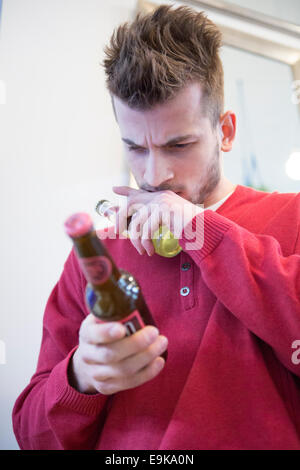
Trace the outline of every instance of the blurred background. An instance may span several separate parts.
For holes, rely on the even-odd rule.
[[[115,199],[111,189],[113,185],[133,183],[122,157],[122,146],[117,125],[114,118],[101,64],[103,57],[103,48],[117,25],[133,18],[137,10],[137,0],[132,0],[0,0],[0,108],[1,210],[2,216],[1,253],[0,382],[0,449],[19,449],[12,431],[11,412],[16,398],[28,383],[35,370],[41,340],[43,312],[50,293],[60,275],[71,247],[70,240],[64,235],[63,224],[66,217],[75,211],[86,211],[93,214],[96,226],[101,224],[93,209],[99,198]],[[299,118],[300,86],[289,63],[246,51],[242,48],[225,45],[222,50],[225,75],[225,91],[226,107],[237,114],[237,136],[233,151],[224,155],[224,168],[226,176],[233,182],[272,192],[298,192],[300,185],[300,122]],[[294,42],[292,48],[297,49],[300,40],[300,2],[296,0],[250,0],[231,1],[231,5],[254,10],[258,16],[268,15],[294,25]]]

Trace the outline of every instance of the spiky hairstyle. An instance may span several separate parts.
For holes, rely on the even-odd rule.
[[[163,5],[157,8],[154,12],[144,15],[138,14],[132,23],[126,23],[121,25],[114,31],[109,44],[105,48],[105,58],[103,63],[105,70],[108,88],[111,94],[117,96],[133,109],[146,110],[157,104],[161,104],[171,99],[189,83],[198,82],[202,85],[205,101],[205,111],[215,127],[224,108],[224,79],[223,68],[219,53],[222,41],[221,33],[214,23],[207,18],[205,14],[184,6],[174,9],[170,6]]]

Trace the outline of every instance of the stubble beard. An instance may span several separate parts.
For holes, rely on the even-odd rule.
[[[218,142],[217,142],[210,164],[206,169],[205,173],[201,179],[202,179],[198,187],[195,192],[195,196],[192,197],[191,202],[194,204],[203,205],[218,185],[221,179],[220,154],[219,146]]]
[[[221,179],[221,175],[220,158],[221,155],[218,142],[216,142],[216,145],[208,166],[205,170],[200,182],[198,186],[191,196],[185,198],[194,204],[200,205],[204,205],[204,203],[209,197],[218,185]],[[139,184],[138,180],[135,178],[137,184],[140,189],[148,191],[154,191],[154,189],[149,189],[147,184]],[[155,191],[172,190],[174,189],[167,184],[162,186],[159,188],[155,188]],[[182,188],[177,189],[182,192]]]

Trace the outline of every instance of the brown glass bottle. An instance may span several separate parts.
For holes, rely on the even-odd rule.
[[[127,337],[146,325],[156,325],[142,294],[140,287],[137,282],[131,274],[124,270],[117,268],[110,254],[96,234],[91,217],[85,213],[76,213],[68,218],[65,223],[65,230],[72,240],[80,266],[87,280],[85,296],[85,300],[88,310],[102,321],[119,321],[125,325],[127,332]],[[166,352],[162,355],[166,360]]]

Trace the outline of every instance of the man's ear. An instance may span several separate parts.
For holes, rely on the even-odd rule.
[[[220,117],[220,126],[222,135],[220,136],[222,137],[221,144],[221,150],[224,152],[228,152],[232,150],[233,142],[235,138],[236,132],[236,118],[235,114],[231,111],[228,111]]]

